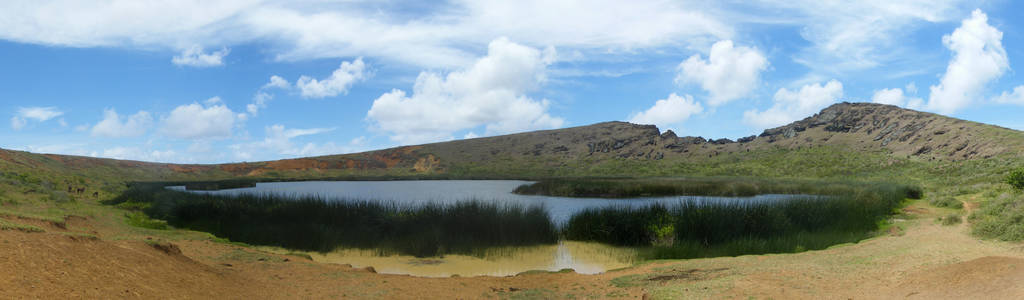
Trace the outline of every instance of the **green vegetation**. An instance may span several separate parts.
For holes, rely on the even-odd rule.
[[[432,256],[448,254],[479,254],[492,247],[524,246],[555,243],[558,237],[556,229],[544,208],[534,207],[502,206],[473,201],[449,205],[431,204],[419,207],[408,207],[361,200],[344,200],[330,201],[317,197],[305,197],[298,199],[267,195],[222,196],[174,191],[163,189],[161,185],[137,185],[107,204],[146,203],[144,212],[151,217],[164,220],[176,227],[208,232],[220,237],[247,244],[277,246],[293,249],[326,252],[340,247],[351,248],[376,249],[384,253],[396,253],[420,256]]]
[[[40,232],[44,232],[43,229],[36,226],[19,224],[2,219],[0,219],[0,230],[15,230],[30,233]]]
[[[983,237],[1009,241],[1018,241],[1024,239],[1024,206],[1020,205],[1024,202],[1024,194],[1020,191],[1009,191],[1001,194],[993,199],[989,199],[974,212],[968,219],[972,225],[972,232],[976,235]]]
[[[953,208],[958,209],[963,208],[963,203],[951,196],[942,196],[938,197],[934,197],[928,201],[929,203],[937,207]]]
[[[518,187],[513,193],[531,195],[543,195],[567,197],[588,197],[621,198],[669,196],[710,196],[739,197],[774,194],[844,195],[867,189],[878,189],[883,186],[887,189],[902,189],[908,198],[917,199],[922,197],[921,187],[903,185],[867,183],[856,183],[837,181],[809,180],[774,180],[754,178],[720,178],[655,178],[635,179],[631,178],[605,179],[594,178],[586,179],[554,179],[544,180]]]
[[[757,202],[737,202],[725,204],[690,201],[683,201],[677,206],[668,207],[659,205],[640,208],[616,207],[586,210],[571,217],[564,230],[567,239],[593,241],[623,246],[655,246],[646,256],[650,258],[684,258],[799,251],[823,248],[837,244],[858,241],[872,235],[883,221],[899,207],[904,199],[919,195],[919,190],[903,186],[878,184],[870,188],[849,190],[849,194],[837,192],[847,189],[838,185],[830,190],[837,193],[829,196],[794,196],[786,200]],[[666,234],[671,234],[671,241],[667,240]]]
[[[939,218],[939,222],[943,225],[948,226],[959,224],[963,221],[960,215],[955,213],[953,213]]]
[[[150,218],[142,212],[134,211],[125,214],[127,223],[132,226],[143,228],[159,230],[164,230],[168,229],[167,222],[162,220],[154,220]]]
[[[1005,182],[1018,190],[1024,190],[1024,169],[1013,170],[1006,178]]]

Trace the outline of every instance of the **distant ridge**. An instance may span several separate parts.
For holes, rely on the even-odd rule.
[[[702,137],[679,137],[671,130],[663,132],[653,125],[641,125],[622,122],[607,122],[584,126],[393,148],[359,153],[260,162],[201,165],[151,163],[48,154],[43,155],[0,149],[0,163],[16,164],[36,168],[53,168],[66,172],[91,168],[104,168],[123,177],[144,180],[226,178],[238,176],[304,178],[379,176],[516,177],[614,175],[619,174],[688,175],[682,167],[714,162],[719,165],[747,159],[761,153],[787,154],[778,151],[825,147],[853,155],[867,153],[887,155],[893,158],[954,162],[1020,153],[1024,147],[1024,132],[881,104],[861,103],[838,103],[802,120],[734,141],[729,139],[706,139]],[[643,166],[648,169],[633,169],[631,165]]]

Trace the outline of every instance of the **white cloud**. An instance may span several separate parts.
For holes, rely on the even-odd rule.
[[[11,125],[12,129],[16,130],[20,130],[26,126],[27,121],[21,117],[15,116],[11,118]]]
[[[703,108],[700,103],[695,102],[692,96],[688,95],[682,97],[672,92],[666,99],[657,100],[653,106],[645,111],[633,114],[630,118],[630,123],[645,124],[652,124],[657,125],[661,130],[670,129],[679,129],[672,126],[687,120],[690,116],[703,112]]]
[[[151,125],[153,120],[150,114],[145,111],[140,111],[133,115],[126,118],[122,121],[121,118],[114,109],[106,109],[104,112],[104,119],[92,127],[91,132],[91,136],[96,136],[116,138],[125,137],[135,137],[143,135]]]
[[[246,160],[251,159],[255,156],[264,157],[274,157],[278,155],[284,155],[296,157],[350,153],[365,146],[365,137],[354,138],[346,145],[340,145],[330,142],[320,144],[309,142],[303,145],[296,143],[293,139],[304,136],[320,134],[333,131],[334,128],[289,129],[282,125],[276,124],[265,128],[265,136],[263,141],[233,145],[229,147],[235,151],[236,158]]]
[[[205,53],[201,46],[196,45],[182,50],[181,54],[172,58],[172,63],[179,66],[202,67],[206,67],[219,66],[223,65],[223,58],[229,54],[230,50],[226,48],[222,48],[221,50],[208,53]]]
[[[217,96],[206,101],[204,106],[198,103],[178,106],[167,117],[162,119],[162,126],[159,132],[166,136],[184,139],[207,139],[226,138],[232,136],[232,130],[239,116],[224,105]]]
[[[60,116],[64,114],[55,107],[20,107],[15,115],[11,119],[11,127],[15,130],[19,130],[27,126],[30,120],[33,120],[39,122],[44,122]]]
[[[931,94],[927,104],[928,109],[945,114],[952,114],[978,100],[985,86],[990,82],[1000,77],[1009,67],[1007,55],[1001,43],[1002,32],[988,24],[988,19],[986,14],[979,10],[975,10],[968,19],[963,20],[961,25],[950,35],[943,36],[943,42],[947,48],[953,51],[953,56],[939,84],[930,87]]]
[[[58,111],[56,107],[23,107],[19,109],[17,115],[23,118],[28,119],[32,119],[41,122],[43,122],[65,114],[62,111]]]
[[[733,42],[729,40],[723,40],[715,43],[711,48],[708,60],[704,60],[700,55],[694,55],[678,65],[678,72],[676,82],[680,84],[697,83],[711,95],[706,102],[712,106],[717,106],[748,95],[759,85],[760,74],[769,66],[766,57],[755,48],[745,47],[734,47]]]
[[[263,86],[262,88],[266,89],[267,88],[274,88],[287,89],[291,86],[289,82],[285,79],[281,77],[276,75],[272,75],[268,83]]]
[[[917,109],[923,107],[924,100],[920,98],[905,95],[903,89],[897,88],[890,89],[884,89],[876,91],[872,97],[872,102],[875,103],[892,105]],[[916,91],[913,84],[909,84],[907,88],[908,94]]]
[[[267,108],[267,103],[274,98],[274,95],[267,91],[274,88],[281,89],[287,89],[291,88],[291,84],[285,79],[274,74],[269,80],[269,82],[262,86],[253,97],[253,103],[247,105],[246,109],[249,115],[253,116],[257,116],[260,110]]]
[[[977,4],[963,0],[921,0],[899,1],[876,0],[858,1],[782,0],[755,1],[732,18],[749,22],[775,24],[783,23],[801,26],[800,35],[811,43],[808,47],[793,57],[796,61],[812,69],[830,74],[842,74],[848,71],[870,68],[917,59],[916,53],[906,50],[906,37],[924,23],[936,23],[954,20],[962,11],[960,7]]]
[[[547,111],[550,104],[546,99],[536,100],[525,94],[537,88],[546,81],[546,67],[551,62],[552,50],[545,55],[536,49],[514,43],[505,38],[498,38],[488,45],[488,55],[479,59],[469,68],[452,72],[444,76],[431,72],[421,72],[417,78],[411,96],[404,91],[396,89],[382,95],[376,99],[367,114],[367,119],[373,122],[374,128],[389,133],[392,140],[405,144],[451,140],[453,132],[485,126],[486,135],[562,127],[564,120],[550,115]]]
[[[744,113],[744,119],[747,123],[760,128],[767,128],[784,125],[811,115],[836,102],[843,96],[843,84],[836,80],[832,80],[823,85],[819,83],[805,85],[798,91],[791,91],[785,88],[779,89],[773,98],[774,105],[765,111],[749,110]]]
[[[1011,94],[1005,91],[999,96],[993,100],[998,103],[1024,105],[1024,85],[1014,87]]]
[[[329,77],[322,80],[318,80],[307,76],[301,76],[296,82],[296,86],[304,98],[317,98],[332,97],[346,93],[353,83],[360,81],[365,80],[368,75],[366,72],[366,66],[361,57],[351,62],[343,61],[339,67]],[[275,84],[273,76],[270,84]]]
[[[138,1],[85,2],[67,1],[0,2],[0,38],[17,42],[78,47],[125,47],[149,49],[158,48],[179,50],[192,45],[219,45],[232,46],[256,42],[273,44],[271,55],[284,59],[303,59],[369,56],[430,68],[463,66],[472,62],[465,46],[485,43],[497,36],[507,36],[528,44],[593,49],[603,53],[607,48],[624,52],[731,38],[734,29],[703,11],[703,5],[654,0],[620,1],[609,0],[589,1],[455,1],[438,5],[424,5],[425,9],[412,12],[401,9],[402,5],[371,5],[355,2],[284,2],[249,0],[206,1],[194,0],[146,2]]]
[[[258,91],[253,97],[253,103],[248,104],[246,108],[247,112],[253,116],[257,116],[259,111],[266,108],[269,101],[273,99],[273,95],[262,91]]]
[[[125,160],[132,160],[152,162],[174,162],[177,158],[177,153],[172,150],[158,151],[160,150],[143,150],[137,147],[123,147],[119,146],[111,148],[104,149],[102,153],[95,153],[91,156]]]
[[[24,146],[22,150],[35,153],[59,154],[85,156],[90,156],[90,152],[85,149],[86,144],[78,143],[68,143],[64,144],[31,145]]]

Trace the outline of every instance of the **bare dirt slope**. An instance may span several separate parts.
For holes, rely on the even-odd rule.
[[[855,244],[796,254],[764,255],[655,262],[598,275],[583,275],[572,273],[539,273],[508,277],[430,278],[379,274],[343,265],[316,263],[300,257],[267,253],[255,249],[195,238],[170,238],[165,241],[180,247],[181,253],[165,251],[138,240],[98,219],[83,219],[68,223],[64,229],[45,222],[3,217],[7,220],[40,227],[46,231],[30,233],[14,230],[0,230],[0,298],[172,298],[183,299],[212,298],[239,299],[243,298],[304,299],[341,298],[439,299],[518,298],[652,298],[659,299],[704,298],[843,299],[887,299],[908,297],[922,299],[962,299],[966,298],[1009,299],[1024,297],[1024,252],[1015,244],[980,241],[967,235],[963,226],[941,226],[933,218],[943,212],[919,203],[907,208],[901,222],[888,235]],[[87,239],[67,232],[95,232],[99,240]]]

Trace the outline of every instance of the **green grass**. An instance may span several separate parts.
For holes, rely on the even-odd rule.
[[[0,220],[0,230],[13,230],[31,233],[44,232],[46,231],[36,226],[30,225],[26,225],[13,222],[1,219]]]
[[[708,196],[741,197],[768,194],[802,194],[825,195],[844,195],[854,193],[860,190],[884,188],[889,189],[902,189],[909,198],[917,199],[922,197],[921,187],[906,185],[854,182],[831,180],[769,179],[759,178],[709,177],[699,178],[612,178],[606,179],[596,178],[548,179],[517,187],[514,192],[518,194],[575,197],[630,198],[641,197],[672,196]]]
[[[970,215],[968,219],[972,225],[972,233],[980,237],[989,238],[1007,241],[1015,241],[1024,240],[1024,197],[1024,193],[1017,191],[1003,193],[993,199],[988,199],[976,210]]]
[[[164,230],[169,229],[167,222],[162,220],[155,220],[150,218],[145,214],[141,212],[129,212],[125,214],[126,219],[126,223],[130,225],[135,227],[151,229],[158,230]]]
[[[934,197],[928,201],[929,203],[937,207],[941,207],[959,209],[963,209],[963,203],[959,200],[958,200],[951,196],[942,196],[938,197]]]

